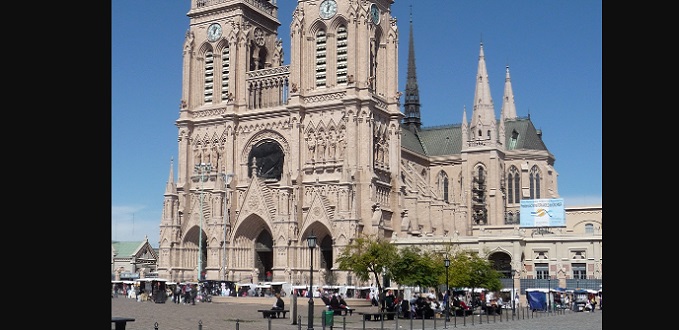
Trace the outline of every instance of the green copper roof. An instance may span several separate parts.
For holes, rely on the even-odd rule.
[[[460,154],[462,149],[462,131],[460,123],[452,125],[447,125],[431,127],[425,127],[412,131],[406,128],[402,128],[402,135],[401,139],[402,147],[415,153],[427,156],[434,156],[453,155]],[[519,118],[505,121],[505,147],[509,150],[547,150],[538,130],[533,125],[529,117],[524,118]],[[515,137],[516,141],[512,141]]]

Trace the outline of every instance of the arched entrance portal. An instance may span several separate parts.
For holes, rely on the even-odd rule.
[[[327,235],[321,239],[319,246],[320,248],[320,264],[323,271],[325,277],[324,282],[329,285],[333,285],[337,284],[335,275],[332,270],[333,264],[333,250],[332,246],[333,242],[331,235]]]
[[[273,267],[273,242],[271,234],[267,230],[263,230],[259,235],[256,240],[255,245],[255,267],[258,271],[258,281],[271,281],[270,274]],[[270,276],[267,279],[267,273]]]
[[[511,278],[511,257],[507,253],[503,252],[495,252],[488,257],[488,260],[492,263],[493,269],[494,269],[501,273],[503,278]]]
[[[188,278],[182,275],[181,280],[194,280],[198,279],[198,270],[199,264],[201,268],[200,272],[205,275],[205,270],[207,266],[207,236],[204,230],[201,234],[199,226],[194,226],[188,231],[184,237],[184,245],[187,252],[185,258],[188,260],[193,260],[193,272],[188,272],[194,274],[193,278]],[[202,251],[199,252],[199,247],[202,247]],[[199,245],[199,239],[203,241]],[[201,262],[198,261],[200,257]]]
[[[265,281],[266,273],[272,269],[273,265],[273,240],[269,226],[262,218],[255,214],[252,214],[240,221],[240,223],[235,229],[232,244],[232,250],[229,256],[229,260],[228,265],[232,271],[232,275],[235,281],[257,283],[255,282]]]

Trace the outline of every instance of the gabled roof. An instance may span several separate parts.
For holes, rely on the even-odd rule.
[[[429,157],[434,156],[453,155],[460,154],[462,149],[462,130],[460,124],[455,124],[430,127],[424,127],[420,129],[410,130],[406,128],[402,128],[401,143],[402,147],[415,153]],[[505,147],[509,147],[514,131],[518,133],[516,142],[511,150],[547,150],[538,130],[533,125],[529,117],[521,118],[509,119],[505,121],[506,141],[504,141]]]
[[[509,142],[512,137],[512,132],[515,131],[518,133],[518,138],[516,142],[516,146],[511,150],[517,150],[521,149],[528,150],[542,150],[546,151],[547,149],[541,137],[541,133],[534,127],[529,117],[524,118],[508,119],[505,123],[505,127],[506,137],[505,146],[509,146]]]
[[[112,241],[112,248],[116,258],[137,257],[145,254],[145,252],[149,252],[155,255],[156,259],[158,254],[156,249],[155,249],[146,241]]]

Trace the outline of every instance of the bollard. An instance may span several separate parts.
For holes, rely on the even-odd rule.
[[[292,309],[291,313],[292,325],[296,325],[297,323],[297,295],[293,292],[291,295],[291,300]]]
[[[236,319],[236,330],[239,330],[240,320],[238,319]]]
[[[199,320],[198,329],[201,330],[202,330],[202,320]]]
[[[301,329],[302,316],[300,314],[298,317],[298,330],[302,330]]]
[[[271,330],[271,323],[272,319],[273,318],[269,317],[267,319],[267,329],[270,330]]]

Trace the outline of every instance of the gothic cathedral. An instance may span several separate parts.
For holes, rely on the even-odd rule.
[[[336,284],[359,285],[350,273],[336,270],[335,259],[346,245],[361,235],[376,235],[400,245],[417,244],[439,250],[445,242],[455,242],[478,250],[480,235],[511,236],[490,249],[503,250],[502,259],[507,268],[520,269],[524,258],[518,230],[520,199],[558,198],[555,160],[529,118],[517,118],[508,67],[500,118],[495,118],[482,43],[479,54],[473,109],[462,109],[461,124],[422,128],[411,20],[407,80],[404,92],[398,91],[398,21],[390,14],[394,0],[298,0],[292,18],[290,29],[290,64],[284,64],[276,0],[191,0],[190,23],[183,46],[183,83],[178,120],[178,158],[171,161],[160,228],[158,275],[176,281],[207,279],[242,282],[279,281],[299,285],[308,284],[309,262],[313,259],[314,285]],[[317,236],[317,248],[309,249],[306,237]]]

